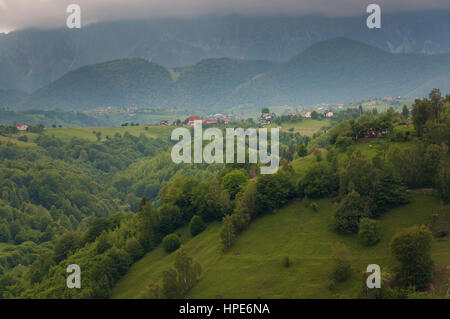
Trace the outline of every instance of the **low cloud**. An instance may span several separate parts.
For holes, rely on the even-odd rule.
[[[82,10],[82,25],[97,22],[126,19],[141,19],[175,17],[191,18],[204,15],[215,14],[222,15],[231,14],[254,15],[291,15],[322,14],[330,16],[344,16],[363,15],[368,4],[373,3],[379,4],[384,12],[413,11],[436,9],[450,9],[450,0],[375,0],[371,1],[351,0],[126,0],[0,0],[0,32],[30,27],[37,27],[44,28],[64,26],[67,16],[66,7],[73,3],[80,5]]]

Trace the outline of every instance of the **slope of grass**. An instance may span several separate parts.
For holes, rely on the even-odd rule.
[[[296,131],[302,135],[304,135],[311,136],[318,131],[323,127],[328,127],[331,123],[330,119],[318,120],[317,120],[308,119],[297,122],[286,122],[282,124],[282,128],[286,130],[293,128],[295,133]]]
[[[300,203],[290,204],[274,214],[262,217],[254,221],[248,230],[240,235],[234,247],[226,253],[221,253],[219,236],[220,222],[209,225],[206,231],[191,239],[184,228],[183,242],[187,252],[201,264],[203,271],[201,280],[189,293],[188,298],[257,298],[317,298],[356,297],[361,283],[359,275],[368,265],[373,263],[392,269],[396,263],[390,251],[389,244],[394,234],[410,226],[430,223],[432,210],[440,205],[438,200],[430,196],[416,195],[410,204],[391,210],[379,219],[382,235],[381,241],[373,247],[363,247],[356,236],[344,236],[333,232],[330,226],[333,216],[333,204],[327,199],[317,201],[320,210],[316,212]],[[112,294],[112,298],[138,298],[146,289],[149,284],[161,282],[161,273],[173,265],[175,253],[168,254],[158,248],[133,265],[129,272],[115,287]],[[348,247],[351,254],[353,273],[351,279],[342,284],[338,284],[334,293],[329,290],[330,261],[334,245],[342,243]],[[450,239],[447,238],[433,241],[432,256],[437,266],[449,265],[450,259]],[[283,267],[284,256],[288,256],[293,264],[288,268]]]
[[[0,142],[7,144],[8,143],[12,143],[19,147],[29,147],[36,146],[36,145],[33,141],[35,137],[36,134],[30,133],[20,133],[16,134],[12,134],[8,136],[0,136]],[[26,142],[18,140],[18,138],[23,135],[29,136],[28,137],[28,141]]]
[[[70,139],[76,137],[93,141],[98,140],[93,131],[100,132],[102,133],[101,137],[104,141],[107,135],[111,137],[118,133],[123,135],[127,132],[132,135],[137,136],[143,134],[148,137],[157,138],[168,138],[173,130],[173,127],[165,126],[149,126],[147,130],[145,126],[129,126],[125,127],[119,126],[117,127],[91,127],[69,128],[54,128],[45,130],[45,134],[46,134],[65,139]]]

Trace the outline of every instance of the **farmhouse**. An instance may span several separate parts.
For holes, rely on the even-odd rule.
[[[274,121],[276,117],[275,113],[262,113],[259,122],[262,125],[266,125],[270,124]]]
[[[26,131],[28,129],[28,125],[21,123],[17,123],[16,126],[17,130],[22,131]]]
[[[329,110],[325,110],[324,112],[324,116],[327,117],[333,117],[334,115],[334,113],[333,112]]]
[[[305,118],[311,118],[312,111],[308,111],[302,116]]]
[[[160,120],[160,125],[164,126],[168,126],[169,125],[169,121],[167,120],[162,120],[161,122]]]
[[[189,116],[188,121],[188,125],[193,126],[194,126],[195,121],[199,121],[201,120],[200,116]]]

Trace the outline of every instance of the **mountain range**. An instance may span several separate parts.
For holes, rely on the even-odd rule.
[[[447,34],[450,29],[450,11],[439,11],[407,12],[391,14],[382,13],[382,29],[368,29],[366,25],[367,15],[352,17],[330,17],[317,15],[305,16],[266,16],[254,17],[234,15],[224,16],[212,16],[188,19],[173,18],[136,21],[118,21],[90,24],[78,29],[61,28],[57,29],[29,29],[14,31],[7,34],[0,34],[0,89],[13,89],[30,93],[58,79],[68,72],[83,66],[119,59],[140,58],[171,68],[195,64],[205,59],[224,57],[236,59],[277,61],[282,62],[303,51],[312,45],[321,41],[337,37],[344,37],[360,41],[393,53],[429,53],[433,54],[450,52],[450,39]]]
[[[70,72],[33,93],[26,96],[9,109],[21,110],[30,109],[56,109],[81,111],[101,106],[127,106],[158,107],[211,110],[224,110],[236,106],[308,105],[322,103],[341,103],[373,97],[396,96],[411,98],[425,96],[432,88],[437,87],[444,92],[450,91],[450,54],[416,54],[392,53],[348,38],[333,38],[313,45],[285,62],[276,62],[223,58],[206,59],[192,66],[168,69],[158,64],[142,59],[121,59],[82,67]]]

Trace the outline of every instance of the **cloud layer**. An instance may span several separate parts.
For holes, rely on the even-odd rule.
[[[31,27],[39,27],[43,28],[64,26],[67,16],[66,7],[73,3],[80,5],[82,10],[82,24],[84,25],[94,22],[128,19],[138,19],[176,17],[183,17],[188,18],[211,14],[276,15],[324,14],[330,16],[349,16],[366,14],[365,10],[368,4],[373,3],[379,4],[384,12],[413,11],[436,9],[450,9],[450,0],[444,0],[311,0],[125,0],[0,0],[0,32]]]

